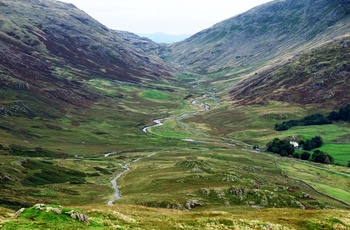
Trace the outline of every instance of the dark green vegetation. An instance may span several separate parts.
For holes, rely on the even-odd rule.
[[[292,155],[293,154],[295,150],[293,145],[288,142],[290,141],[286,140],[281,140],[277,138],[275,138],[272,142],[267,145],[267,151],[268,151],[279,154],[279,155],[284,156]]]
[[[330,120],[322,115],[323,114],[314,114],[312,115],[311,115],[299,120],[291,120],[280,123],[282,124],[277,124],[275,125],[275,129],[278,131],[282,131],[287,130],[292,127],[297,126],[303,126],[318,125],[331,124],[331,120]]]
[[[267,151],[268,151],[279,154],[279,155],[284,156],[292,155],[295,151],[295,147],[290,141],[286,140],[281,140],[277,138],[276,137],[273,141],[267,144]],[[304,141],[303,140],[299,142],[297,147],[301,147],[302,149],[310,151],[310,150],[321,147],[323,143],[322,137],[318,136],[308,139]]]
[[[321,136],[317,136],[310,139],[305,140],[307,141],[302,141],[298,144],[302,145],[302,147],[304,150],[308,150],[308,151],[313,149],[321,147],[323,145],[323,141]]]
[[[311,4],[305,0],[276,1],[256,8],[199,33],[183,42],[167,46],[154,43],[130,33],[110,30],[71,5],[49,0],[5,0],[0,3],[0,161],[0,227],[6,229],[241,229],[350,229],[349,208],[350,201],[349,174],[350,124],[341,117],[348,113],[349,95],[349,1],[317,0]],[[281,133],[273,129],[273,124],[288,120],[299,121],[313,114],[324,114],[337,108],[344,108],[330,114],[337,122],[325,125],[293,126]],[[122,196],[108,207],[107,202],[114,199],[114,191],[110,181],[125,170],[126,166],[130,169],[116,181]],[[295,151],[290,141],[297,142],[315,149],[311,152],[299,149]],[[87,224],[70,217],[75,213],[83,213],[90,218]],[[270,149],[279,155],[258,150],[272,140]],[[39,203],[51,204],[40,210],[32,206]],[[27,208],[13,219],[13,213],[23,207]],[[159,120],[164,124],[152,127],[155,119]]]
[[[281,140],[277,138],[276,137],[273,141],[267,144],[266,149],[267,151],[279,154],[280,156],[284,157],[291,156],[289,157],[299,158],[303,160],[310,160],[317,163],[330,164],[334,163],[334,158],[330,155],[326,153],[319,150],[315,150],[312,155],[308,152],[304,151],[299,156],[299,153],[295,151],[295,149],[294,145],[287,140]],[[304,150],[312,150],[312,149],[321,147],[323,143],[321,136],[317,136],[309,140],[303,141],[300,143]],[[311,155],[311,160],[310,158]]]
[[[303,126],[318,125],[331,124],[333,120],[334,121],[345,121],[350,122],[350,105],[348,105],[343,108],[340,108],[338,112],[336,111],[332,111],[326,118],[324,115],[320,114],[312,114],[314,115],[307,116],[299,120],[293,120],[285,121],[280,124],[275,124],[275,129],[278,131],[283,131],[295,126]]]
[[[331,164],[334,162],[334,158],[330,155],[326,153],[319,150],[318,150],[314,151],[314,152],[311,157],[311,160],[318,163]]]

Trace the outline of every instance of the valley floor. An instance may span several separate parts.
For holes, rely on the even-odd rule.
[[[40,119],[5,117],[2,123],[1,163],[0,222],[3,229],[192,229],[349,229],[350,168],[334,165],[323,165],[287,158],[252,149],[252,145],[261,145],[274,137],[301,133],[300,129],[293,129],[285,133],[278,133],[267,127],[274,122],[276,117],[289,116],[292,111],[302,114],[307,112],[293,105],[277,104],[262,106],[231,107],[216,98],[214,91],[199,84],[194,84],[190,96],[187,90],[177,86],[175,93],[150,89],[144,89],[131,85],[118,85],[107,87],[115,87],[127,96],[116,103],[112,103],[108,97],[105,102],[81,113],[74,112],[58,120],[47,121]],[[61,214],[37,210],[31,206],[38,203],[53,204],[53,210],[61,209]],[[83,213],[89,218],[89,225],[70,218],[70,212]],[[321,131],[325,134],[330,130],[337,130],[340,126],[334,125]],[[15,218],[12,213],[22,207],[27,208]],[[349,126],[344,126],[341,138],[350,133]],[[21,138],[13,141],[13,136],[19,132]],[[308,132],[313,132],[312,127],[308,127]],[[332,142],[330,135],[326,141]],[[85,114],[94,114],[93,118]],[[111,184],[113,177],[116,184]],[[112,110],[116,113],[105,112]]]

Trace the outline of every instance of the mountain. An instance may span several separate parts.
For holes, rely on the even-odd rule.
[[[85,82],[98,78],[127,82],[140,83],[168,80],[173,78],[170,72],[172,68],[155,55],[147,54],[140,49],[136,49],[136,46],[127,41],[124,32],[110,30],[73,5],[52,0],[5,0],[0,2],[0,86],[20,98],[32,97],[43,105],[54,103],[56,104],[65,103],[81,106],[90,104],[96,99],[96,95]],[[148,40],[150,46],[158,46],[153,42]]]
[[[187,38],[191,36],[192,35],[187,34],[175,35],[158,32],[159,33],[147,34],[139,34],[139,36],[144,37],[146,37],[150,39],[155,42],[160,43],[172,43],[179,42],[186,39]]]
[[[314,1],[306,0],[276,0],[269,3],[259,6],[239,15],[216,24],[212,27],[202,31],[181,42],[174,44],[170,46],[171,53],[168,54],[168,60],[177,65],[189,71],[204,74],[208,74],[220,72],[232,72],[238,69],[248,68],[256,68],[263,65],[272,60],[285,60],[307,49],[318,46],[320,44],[346,34],[350,32],[350,15],[350,0],[318,0]]]
[[[252,75],[245,80],[234,86],[230,93],[233,100],[240,104],[250,104],[265,103],[272,100],[303,104],[316,104],[325,107],[341,107],[349,103],[350,97],[348,90],[350,87],[350,36],[345,36],[322,45],[291,59],[286,63],[269,68],[266,70]]]

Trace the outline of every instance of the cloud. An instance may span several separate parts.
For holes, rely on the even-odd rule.
[[[236,15],[255,6],[270,1],[268,0],[247,0],[243,1],[225,0],[216,0],[214,1],[204,0],[123,0],[113,1],[109,0],[63,0],[63,1],[72,3],[96,19],[110,28],[114,29],[130,31],[136,33],[146,33],[163,32],[173,34],[192,34],[209,27],[218,22]]]

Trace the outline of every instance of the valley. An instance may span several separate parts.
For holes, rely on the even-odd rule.
[[[349,1],[318,0],[318,7],[312,8],[306,0],[270,2],[238,16],[220,23],[181,42],[168,45],[156,43],[127,32],[109,30],[72,5],[50,0],[5,0],[0,2],[0,117],[0,229],[350,229],[350,123],[343,119],[326,125],[294,126],[285,131],[275,131],[275,125],[290,120],[297,120],[312,114],[327,114],[349,104]],[[267,144],[276,138],[299,142],[321,135],[324,144],[316,150],[328,152],[334,159],[333,164],[321,164],[296,158],[295,155],[282,156],[266,151]],[[315,20],[322,15],[328,19],[323,23]],[[300,147],[294,150],[299,155],[305,151]],[[284,20],[292,14],[289,24]],[[313,17],[304,13],[316,12]]]
[[[3,180],[2,201],[5,207],[17,209],[24,206],[30,206],[36,203],[55,204],[78,208],[91,218],[99,228],[111,228],[115,225],[146,228],[154,223],[151,217],[140,225],[139,221],[126,221],[117,214],[106,214],[115,210],[133,219],[137,219],[137,212],[143,218],[147,215],[154,215],[161,210],[161,219],[167,220],[171,219],[173,226],[179,225],[200,230],[208,224],[222,228],[247,225],[257,229],[265,225],[274,227],[283,226],[296,227],[321,224],[334,227],[334,223],[322,220],[330,208],[348,210],[350,193],[348,189],[350,170],[343,166],[321,165],[280,157],[272,154],[251,150],[254,144],[265,144],[276,135],[272,125],[269,129],[265,124],[273,124],[271,116],[257,116],[257,112],[282,117],[295,109],[289,105],[258,106],[238,108],[228,114],[233,117],[221,116],[229,125],[225,125],[225,129],[216,126],[216,122],[209,119],[213,113],[222,113],[227,106],[226,102],[219,98],[220,107],[210,95],[208,89],[194,82],[189,90],[180,86],[173,86],[173,92],[150,89],[143,89],[133,85],[110,82],[107,88],[123,93],[126,97],[114,99],[107,98],[108,109],[103,108],[102,103],[90,111],[72,113],[63,120],[32,120],[26,133],[37,134],[28,136],[23,134],[15,146],[11,145],[2,147],[2,175],[10,177],[8,181]],[[283,220],[273,219],[266,223],[266,218],[275,208],[286,208],[297,216],[305,210],[319,210],[310,223],[294,222],[290,223],[289,217]],[[21,130],[17,125],[27,124],[28,119],[8,116],[5,121]],[[242,130],[241,125],[249,120],[257,120],[251,117],[260,117],[262,124],[247,126]],[[191,221],[180,213],[188,210],[195,215],[206,216]],[[277,135],[312,135],[293,128],[289,132]],[[115,178],[121,198],[116,200],[111,182]],[[58,179],[48,178],[39,172],[52,173],[54,169],[54,174],[62,170]],[[207,111],[202,107],[192,103],[194,100],[211,105],[211,110]],[[43,150],[56,155],[32,155],[38,152],[38,146],[42,146]],[[120,119],[120,113],[131,114],[139,112],[137,116]],[[309,130],[328,132],[330,128],[308,127]],[[154,124],[154,118],[164,118],[161,126]],[[347,227],[347,219],[337,213],[337,217]],[[349,133],[350,127],[342,127],[344,134]],[[252,214],[257,212],[260,217],[252,219]],[[157,225],[160,229],[164,223],[158,220]],[[96,118],[87,120],[92,112]],[[108,207],[107,201],[113,201],[113,206]],[[148,125],[147,134],[141,130]],[[301,110],[300,116],[310,112]],[[14,119],[22,123],[9,123]],[[2,136],[13,135],[7,131]],[[184,100],[190,91],[192,96]],[[90,208],[104,211],[89,211]],[[111,114],[111,107],[117,112]],[[110,103],[115,99],[119,103]],[[175,215],[171,210],[178,210]],[[4,227],[11,226],[11,221]],[[250,111],[244,114],[243,109]],[[51,223],[45,223],[46,228]],[[107,221],[114,216],[111,222]]]

